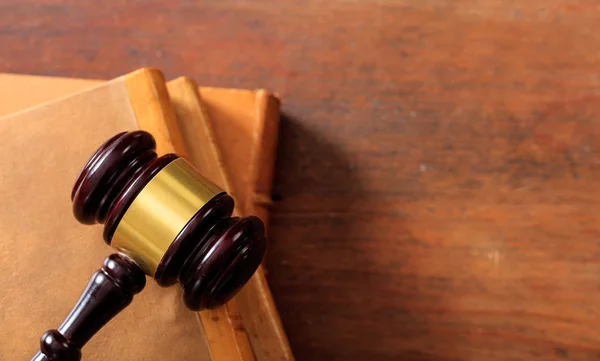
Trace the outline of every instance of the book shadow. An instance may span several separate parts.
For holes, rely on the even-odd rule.
[[[268,279],[294,354],[298,360],[319,359],[370,359],[375,356],[384,360],[407,355],[401,350],[389,347],[399,336],[412,331],[411,326],[419,322],[411,312],[406,310],[402,300],[392,296],[402,293],[402,276],[385,271],[378,259],[387,244],[376,245],[378,229],[374,229],[383,210],[364,210],[364,204],[369,201],[355,161],[330,139],[325,139],[315,130],[308,129],[304,123],[285,112],[281,117],[279,142],[273,189],[273,205],[269,227],[269,246],[266,261]],[[411,233],[403,230],[397,237],[412,241]],[[403,226],[395,224],[395,230],[400,230]],[[378,296],[382,292],[393,297]]]

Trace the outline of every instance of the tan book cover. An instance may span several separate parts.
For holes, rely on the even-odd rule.
[[[182,80],[171,82],[169,88],[171,92],[180,89],[179,95],[171,97],[174,102],[180,101],[185,104],[173,104],[173,108],[177,113],[177,120],[185,135],[180,139],[168,139],[175,144],[182,142],[190,151],[187,155],[194,163],[207,166],[207,170],[216,169],[213,162],[221,162],[226,165],[218,168],[221,174],[236,168],[235,160],[223,156],[218,160],[218,141],[233,144],[238,153],[248,153],[252,159],[249,163],[245,158],[240,164],[247,166],[244,171],[249,175],[246,182],[236,196],[245,208],[242,214],[258,214],[266,222],[266,208],[271,179],[278,124],[278,102],[276,98],[263,91],[256,92],[214,88],[201,88],[206,99],[212,102],[203,109],[204,115],[212,112],[212,123],[207,125],[211,118],[203,117],[198,118],[192,111],[200,105],[195,104],[194,95],[180,91],[187,89],[194,82]],[[44,101],[52,100],[65,94],[96,85],[99,81],[0,74],[0,96],[11,100],[0,105],[0,115],[5,114]],[[266,298],[267,303],[257,299],[255,294],[242,302],[248,312],[249,305],[255,309],[247,319],[248,332],[252,341],[255,357],[259,360],[275,359],[279,360],[292,359],[291,352],[267,287],[262,271],[257,283],[263,282],[261,298]],[[220,125],[221,133],[214,134],[239,134],[237,127],[246,127],[251,131],[236,140],[213,137],[215,154],[203,155],[211,146],[195,146],[206,142],[197,142],[195,136],[203,137],[201,127]],[[238,113],[232,113],[227,107],[235,98],[236,102],[240,97],[255,98],[253,102],[247,102],[246,106],[237,106]],[[200,352],[194,359],[205,359]],[[175,356],[171,351],[170,356],[176,359],[188,359]],[[223,187],[233,193],[231,185]],[[178,152],[181,153],[182,146],[176,146]],[[148,110],[138,107],[137,112]],[[244,147],[250,148],[250,152],[244,151]],[[235,172],[241,172],[239,165]],[[138,114],[138,118],[148,116]],[[173,133],[164,135],[173,137]],[[224,182],[223,177],[217,183]],[[212,176],[219,176],[216,171]],[[195,118],[204,121],[197,122]]]
[[[117,132],[138,129],[136,113],[147,112],[162,117],[173,116],[161,113],[160,102],[167,98],[164,83],[159,81],[155,72],[143,70],[121,77],[80,93],[3,117],[0,121],[0,190],[3,205],[0,209],[0,227],[3,231],[0,259],[4,290],[0,295],[0,320],[4,326],[0,331],[0,337],[11,342],[0,343],[0,359],[7,360],[29,359],[37,350],[41,333],[60,324],[78,298],[89,278],[111,251],[101,239],[101,227],[80,225],[72,216],[70,194],[73,182],[81,167],[100,144]],[[100,331],[83,350],[84,360],[154,360],[158,359],[209,360],[208,354],[198,322],[183,305],[177,288],[161,289],[153,282],[149,282],[145,290],[137,296],[133,303]],[[147,91],[128,92],[132,83]],[[146,110],[135,109],[142,105]]]

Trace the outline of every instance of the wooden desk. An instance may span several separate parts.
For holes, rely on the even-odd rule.
[[[595,1],[573,0],[498,1],[494,0],[370,1],[116,1],[112,7],[79,1],[4,0],[0,5],[0,71],[107,79],[145,65],[159,66],[171,78],[185,73],[204,85],[269,88],[282,94],[286,116],[283,121],[268,265],[271,285],[298,360],[597,360],[600,353],[600,8]]]

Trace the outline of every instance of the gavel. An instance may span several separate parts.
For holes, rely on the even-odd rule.
[[[183,290],[182,300],[188,309],[196,311],[219,306],[231,299],[256,271],[265,253],[266,241],[263,222],[257,217],[232,217],[234,202],[232,198],[204,177],[184,159],[172,153],[157,157],[155,139],[143,130],[117,134],[100,146],[84,166],[75,182],[71,195],[74,217],[83,224],[104,223],[103,239],[118,252],[107,257],[99,270],[94,273],[76,304],[60,326],[44,333],[40,341],[40,349],[30,361],[81,361],[81,349],[103,326],[132,302],[134,296],[144,288],[147,276],[152,277],[160,286],[167,287],[179,282]]]

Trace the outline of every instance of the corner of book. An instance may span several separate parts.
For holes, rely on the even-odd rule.
[[[157,82],[165,83],[165,77],[161,70],[151,67],[144,67],[124,75],[126,79],[140,78],[145,77],[149,78]]]

